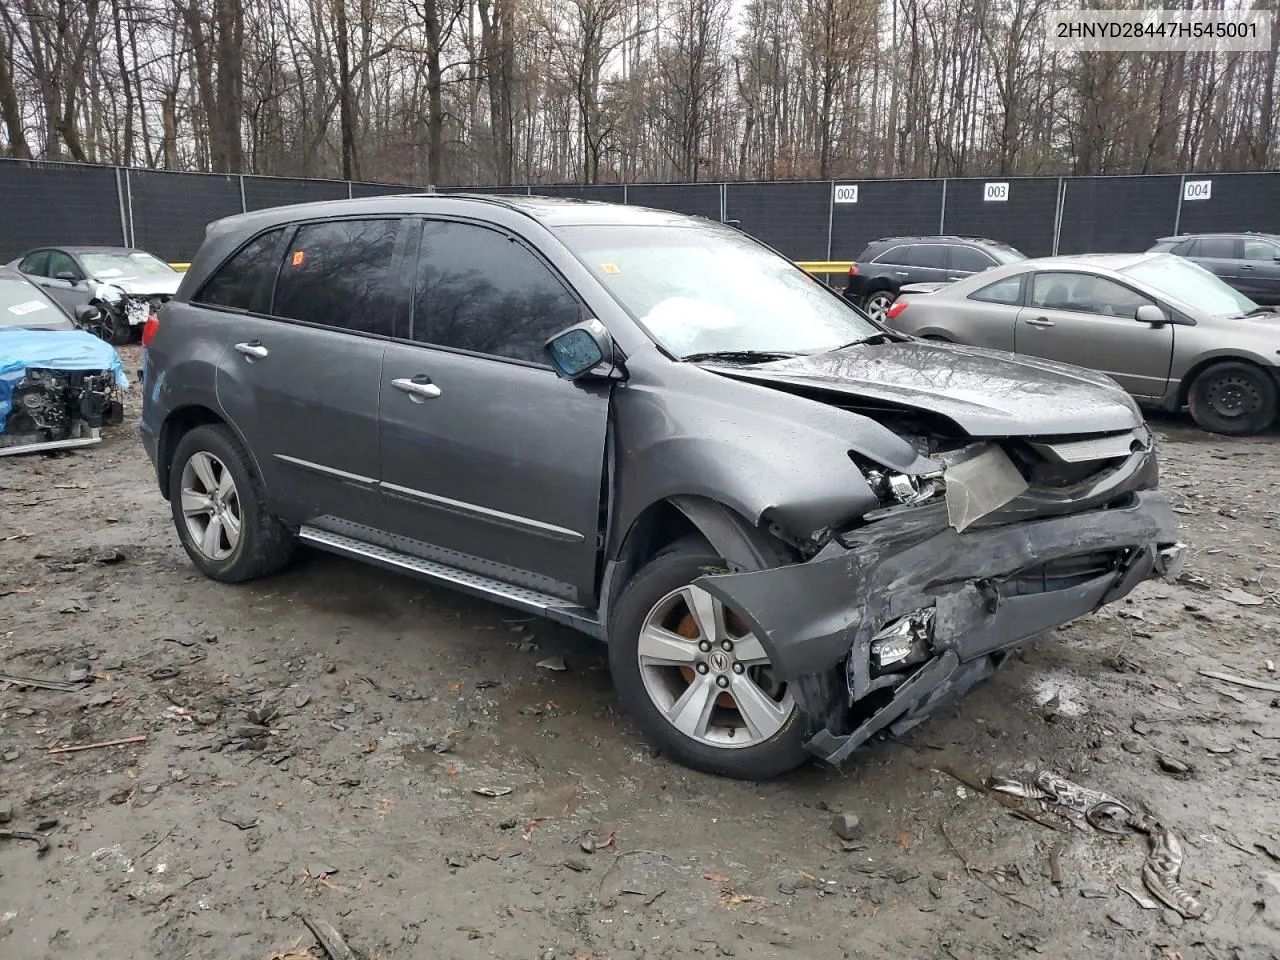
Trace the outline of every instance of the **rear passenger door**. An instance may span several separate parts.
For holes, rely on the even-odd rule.
[[[1266,238],[1242,238],[1242,257],[1240,265],[1240,290],[1260,304],[1280,304],[1280,245]]]
[[[953,245],[949,249],[949,262],[948,279],[956,280],[965,278],[986,270],[996,265],[995,260],[980,250],[973,247]]]
[[[468,222],[429,219],[424,224],[414,270],[411,335],[388,346],[381,382],[381,472],[385,525],[405,552],[566,599],[587,602],[594,590],[609,391],[608,384],[571,383],[556,376],[542,348],[548,337],[586,318],[585,308],[565,282],[532,247],[504,230]]]
[[[900,283],[944,282],[949,279],[949,245],[937,243],[923,243],[910,246],[907,253],[908,269],[908,276],[902,279]]]
[[[232,328],[219,364],[216,390],[225,414],[252,449],[274,508],[287,520],[332,528],[337,520],[376,527],[378,518],[378,395],[383,356],[389,338],[408,313],[397,263],[407,238],[407,221],[395,218],[358,218],[311,222],[256,238],[240,255],[245,275],[238,278],[230,262],[196,298]],[[238,309],[248,291],[250,308]]]
[[[1198,237],[1177,248],[1180,255],[1187,256],[1206,269],[1210,270],[1232,286],[1237,286],[1239,282],[1239,272],[1237,268],[1238,249],[1236,241],[1229,237]],[[1188,252],[1182,252],[1184,248],[1188,248]]]

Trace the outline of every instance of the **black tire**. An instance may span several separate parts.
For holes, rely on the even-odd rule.
[[[107,333],[106,337],[113,346],[127,345],[131,340],[133,331],[125,313],[108,310],[106,314],[105,329]]]
[[[243,582],[275,572],[288,563],[296,548],[296,538],[267,506],[263,488],[248,454],[233,433],[223,424],[210,424],[194,428],[183,436],[177,445],[169,471],[169,497],[174,524],[183,546],[194,565],[209,578],[226,583]],[[201,453],[211,455],[224,465],[234,483],[240,522],[239,538],[230,555],[222,559],[212,559],[195,542],[183,511],[183,475],[188,462]]]
[[[1192,383],[1188,397],[1190,413],[1195,422],[1207,431],[1230,436],[1246,436],[1261,433],[1273,423],[1277,414],[1277,387],[1273,378],[1265,371],[1249,362],[1226,361],[1211,365],[1200,373]]]
[[[882,323],[885,319],[884,314],[896,298],[896,293],[889,289],[872,290],[864,296],[861,303],[862,311],[876,319],[878,314]]]
[[[671,592],[689,584],[711,570],[725,570],[725,564],[700,537],[678,541],[648,562],[626,585],[613,608],[609,626],[609,654],[611,671],[620,701],[650,743],[675,761],[702,772],[744,780],[764,780],[779,776],[801,765],[809,756],[803,745],[808,736],[808,722],[796,706],[779,730],[769,739],[748,747],[717,747],[700,742],[673,727],[645,688],[638,655],[639,633],[652,608]]]

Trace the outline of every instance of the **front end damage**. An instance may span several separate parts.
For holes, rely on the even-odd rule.
[[[1145,579],[1176,574],[1183,553],[1170,504],[1156,488],[1156,461],[1146,427],[1107,436],[1046,441],[982,441],[930,456],[942,468],[932,475],[907,478],[863,468],[885,505],[844,530],[834,531],[805,562],[768,569],[703,577],[698,584],[743,614],[769,653],[776,674],[785,680],[817,731],[806,746],[819,757],[837,766],[874,735],[904,732],[944,704],[956,700],[996,671],[1012,650],[1041,634],[1125,596]]]

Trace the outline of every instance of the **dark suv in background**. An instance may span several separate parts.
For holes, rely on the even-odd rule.
[[[1217,275],[1227,283],[1257,303],[1268,305],[1280,304],[1280,235],[1251,232],[1190,234],[1160,238],[1149,252],[1169,252],[1192,260]]]
[[[1112,380],[1089,371],[994,351],[917,341],[873,323],[825,285],[743,233],[715,222],[637,207],[531,197],[393,196],[259,210],[212,224],[175,297],[146,323],[141,434],[187,555],[216,581],[241,582],[283,567],[298,542],[420,577],[557,621],[605,640],[617,693],[640,727],[667,754],[695,768],[752,779],[782,773],[811,753],[837,764],[873,735],[906,728],[987,677],[1026,639],[1124,596],[1144,579],[1174,572],[1180,556],[1171,506],[1159,491],[1154,440],[1132,399]]]
[[[874,319],[881,321],[900,290],[905,284],[959,280],[998,265],[1026,259],[1025,255],[1010,245],[984,238],[940,235],[883,238],[870,243],[851,266],[844,296],[859,306]]]

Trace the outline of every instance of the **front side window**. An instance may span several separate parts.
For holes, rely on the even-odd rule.
[[[46,275],[53,278],[76,281],[82,278],[81,272],[77,267],[74,260],[67,254],[61,251],[50,251],[46,271]]]
[[[976,249],[957,245],[951,247],[951,255],[950,264],[952,269],[972,273],[981,272],[995,265],[992,259],[982,252]]]
[[[400,221],[395,219],[341,220],[301,225],[287,248],[277,281],[271,312],[276,316],[352,331],[390,336],[393,331],[395,302],[393,269]]]
[[[1139,307],[1153,302],[1127,286],[1104,277],[1081,273],[1041,273],[1034,276],[1031,301],[1033,305],[1039,307],[1118,317],[1133,318]]]
[[[1024,273],[995,282],[969,294],[969,299],[1012,306],[1020,304],[1022,299],[1022,289]]]
[[[411,335],[417,341],[485,355],[549,366],[543,345],[552,336],[586,318],[582,306],[559,279],[530,249],[502,232],[472,224],[449,222],[429,222],[425,227],[419,254]]]
[[[572,252],[658,345],[676,358],[730,351],[797,354],[821,353],[883,333],[842,297],[786,259],[736,231],[716,226],[580,225],[555,230]]]
[[[1250,238],[1243,241],[1243,259],[1250,261],[1273,261],[1280,256],[1280,246],[1267,240]]]
[[[221,266],[193,299],[197,303],[224,307],[248,312],[261,309],[256,296],[263,290],[269,277],[274,275],[279,265],[278,246],[283,234],[283,228],[277,228],[255,238]]]

